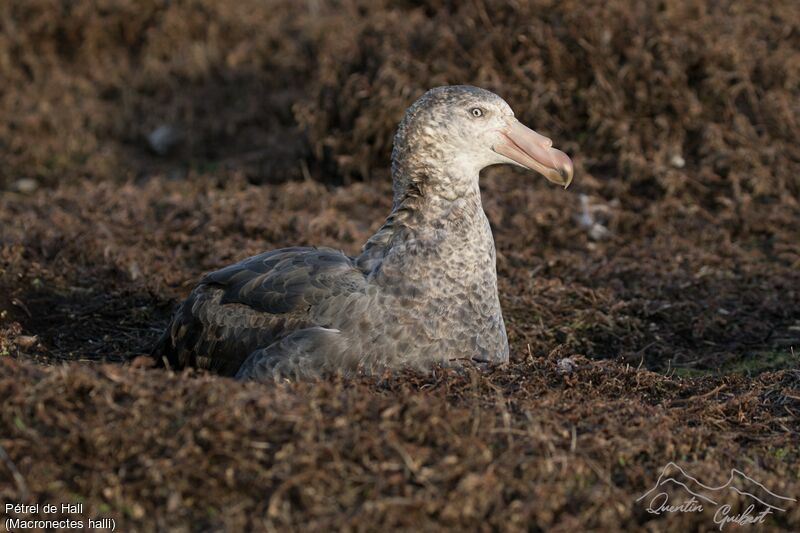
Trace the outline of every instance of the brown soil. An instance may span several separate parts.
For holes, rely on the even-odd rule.
[[[84,517],[114,516],[123,531],[163,529],[388,528],[718,530],[709,513],[652,516],[635,499],[654,484],[663,466],[673,460],[709,484],[722,484],[736,467],[779,494],[800,497],[800,151],[800,15],[791,2],[546,2],[384,3],[153,1],[88,2],[14,0],[0,5],[0,309],[0,502],[85,502]],[[319,244],[355,252],[388,212],[390,200],[387,166],[393,129],[406,106],[428,86],[464,82],[485,86],[506,97],[523,121],[553,137],[576,160],[576,181],[567,192],[511,168],[491,169],[482,179],[484,204],[496,235],[501,298],[511,343],[512,364],[486,373],[474,370],[263,387],[195,373],[175,374],[126,364],[145,351],[200,274],[261,251],[288,245]],[[159,125],[172,126],[180,139],[166,155],[153,154],[144,138]],[[800,530],[800,505],[768,519],[772,529]]]

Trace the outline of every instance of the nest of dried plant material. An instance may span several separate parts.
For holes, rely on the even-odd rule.
[[[561,373],[555,359],[535,358],[491,373],[438,371],[428,376],[405,374],[352,382],[330,381],[266,387],[206,376],[176,375],[117,366],[40,367],[3,361],[0,388],[4,394],[2,446],[19,476],[0,483],[0,493],[5,501],[83,501],[85,517],[114,517],[127,532],[191,526],[191,529],[354,528],[549,529],[559,527],[666,530],[708,528],[712,513],[685,513],[656,518],[634,501],[654,484],[664,465],[677,458],[694,476],[723,484],[731,466],[739,466],[778,494],[797,494],[795,437],[799,400],[789,393],[800,385],[798,372],[767,373],[756,379],[731,378],[684,382],[613,363],[577,358],[570,375]],[[797,529],[800,515],[797,509],[774,515],[769,527]],[[750,502],[743,496],[730,498],[734,510]]]

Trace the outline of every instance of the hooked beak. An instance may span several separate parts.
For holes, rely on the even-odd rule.
[[[512,117],[507,126],[501,130],[501,140],[492,147],[493,151],[506,157],[522,167],[537,171],[552,182],[568,187],[572,180],[574,170],[572,161],[566,154],[552,147],[552,140],[530,129]]]

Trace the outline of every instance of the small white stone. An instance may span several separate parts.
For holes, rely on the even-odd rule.
[[[575,360],[570,357],[568,357],[559,360],[557,364],[558,372],[561,374],[569,374],[573,372],[577,366]]]
[[[159,155],[165,155],[180,141],[180,136],[176,129],[171,126],[166,125],[162,125],[151,132],[147,137],[148,142],[152,150]]]
[[[598,241],[610,237],[611,233],[609,229],[599,223],[594,223],[589,230],[589,237],[593,240]]]
[[[38,189],[39,184],[35,179],[29,178],[22,178],[15,181],[12,185],[12,189],[20,193],[26,194],[30,194],[34,192]]]

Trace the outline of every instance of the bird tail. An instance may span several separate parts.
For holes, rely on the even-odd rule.
[[[178,361],[177,352],[173,344],[171,336],[171,322],[153,346],[149,355],[154,359],[156,368],[165,368],[174,370],[178,369]]]

